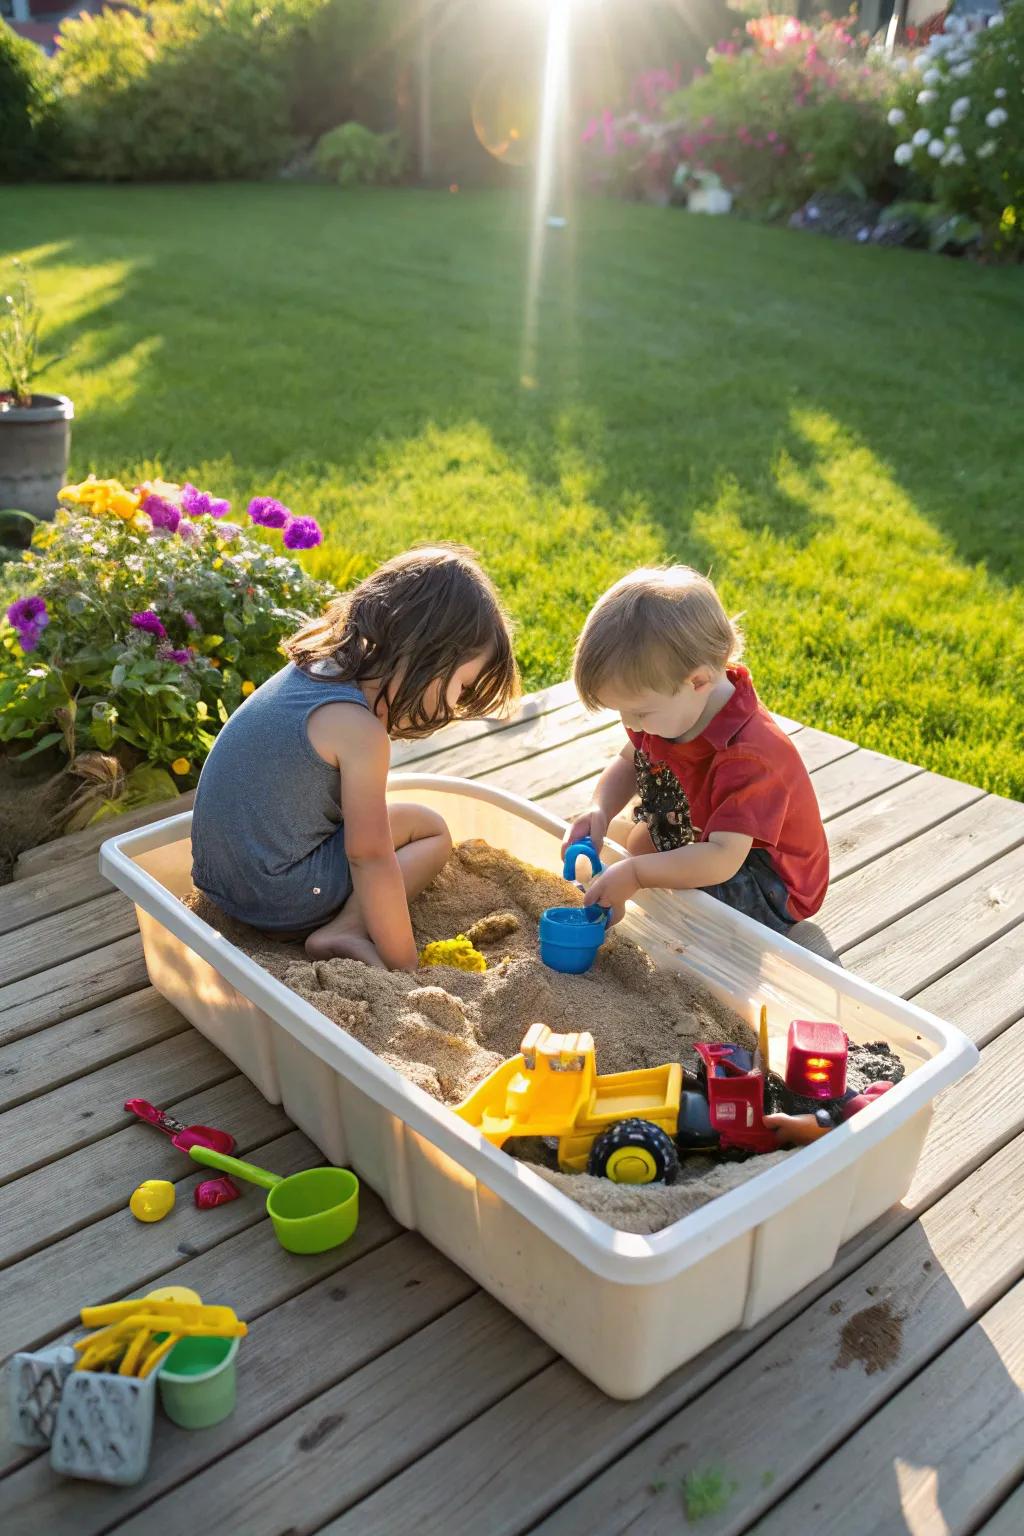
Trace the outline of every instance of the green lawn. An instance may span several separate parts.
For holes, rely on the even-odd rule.
[[[520,657],[530,687],[565,676],[577,625],[601,588],[635,563],[678,559],[711,569],[733,611],[743,611],[751,665],[765,701],[800,720],[1003,793],[1024,797],[1024,519],[1022,505],[1022,273],[829,243],[814,237],[615,202],[589,203],[548,240],[534,357],[523,351],[527,208],[514,197],[409,192],[357,194],[296,186],[3,189],[0,254],[31,257],[58,347],[75,348],[49,379],[77,400],[72,474],[189,477],[239,501],[269,491],[325,523],[329,541],[309,558],[312,568],[343,581],[415,539],[462,538],[482,552],[520,624]]]

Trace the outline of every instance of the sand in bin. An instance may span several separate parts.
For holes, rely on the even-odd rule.
[[[589,1030],[595,1038],[598,1072],[607,1073],[692,1059],[694,1041],[732,1040],[752,1047],[754,1034],[742,1019],[689,976],[657,970],[644,952],[617,931],[610,931],[589,974],[574,977],[549,970],[539,959],[537,922],[545,906],[579,904],[581,897],[569,883],[476,840],[458,846],[430,888],[411,904],[417,946],[469,932],[488,960],[483,974],[436,966],[413,974],[376,969],[352,960],[308,961],[301,945],[271,940],[227,918],[199,892],[185,902],[254,959],[406,1077],[445,1104],[458,1103],[502,1061],[516,1053],[530,1024],[541,1020],[556,1032]],[[632,1232],[656,1231],[790,1154],[780,1153],[726,1166],[705,1158],[684,1159],[682,1182],[672,1186],[622,1187],[602,1178],[537,1171],[610,1224]]]

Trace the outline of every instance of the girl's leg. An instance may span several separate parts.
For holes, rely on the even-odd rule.
[[[413,899],[430,883],[446,862],[452,847],[451,837],[446,824],[438,813],[413,803],[389,806],[389,818],[397,856],[408,901]],[[358,896],[353,892],[338,915],[308,936],[305,942],[306,953],[313,959],[323,959],[335,957],[353,958],[378,967],[383,964],[369,936]]]

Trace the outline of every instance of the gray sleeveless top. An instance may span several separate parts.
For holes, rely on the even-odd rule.
[[[290,663],[251,694],[223,726],[203,767],[197,789],[192,823],[193,879],[199,888],[208,892],[227,912],[246,921],[281,926],[295,922],[294,903],[310,908],[314,922],[329,896],[339,904],[350,889],[344,856],[339,771],[318,756],[308,737],[307,722],[316,709],[330,702],[352,702],[369,708],[359,686],[329,678],[330,663],[320,665],[321,677],[312,677]],[[329,861],[326,856],[328,843],[336,853]]]

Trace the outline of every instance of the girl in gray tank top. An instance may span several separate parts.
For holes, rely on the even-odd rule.
[[[193,882],[227,914],[271,934],[302,936],[312,957],[346,956],[398,969],[418,964],[407,903],[435,877],[451,847],[443,819],[423,806],[386,803],[389,738],[424,737],[455,718],[477,718],[502,710],[519,690],[508,624],[496,592],[468,549],[443,545],[418,547],[391,560],[284,644],[289,662],[254,692],[225,723],[204,765],[197,789],[192,824]]]

